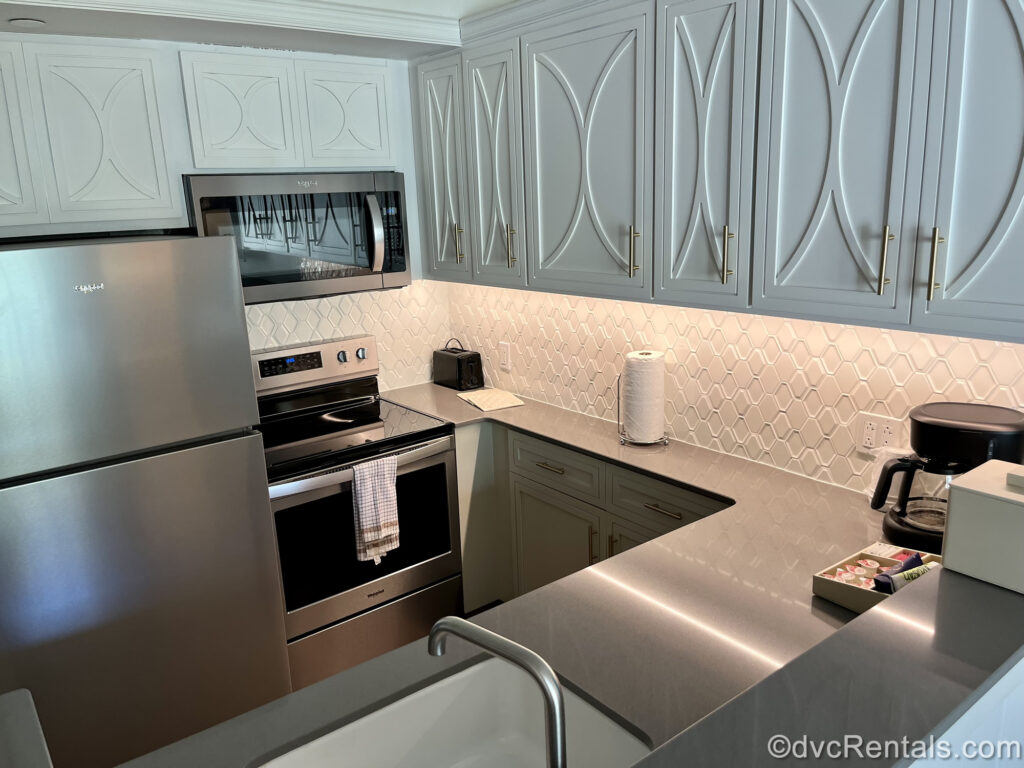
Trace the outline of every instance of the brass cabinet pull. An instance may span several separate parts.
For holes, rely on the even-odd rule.
[[[935,282],[938,252],[938,245],[945,242],[945,238],[941,237],[939,227],[934,227],[932,234],[931,254],[928,279],[927,298],[928,301],[933,301],[935,289],[942,286]]]
[[[728,283],[728,277],[734,275],[734,270],[728,269],[729,253],[729,240],[734,238],[735,234],[730,233],[728,225],[723,226],[722,245],[722,270],[721,281],[724,286]]]
[[[643,506],[647,509],[664,515],[677,520],[681,521],[683,518],[682,514],[663,509],[656,504],[644,503]]]
[[[636,271],[640,270],[640,266],[636,264],[635,251],[635,244],[636,238],[640,237],[640,232],[635,229],[633,225],[630,225],[629,230],[629,254],[628,277],[632,278]]]
[[[516,230],[506,223],[507,265],[509,269],[512,269],[514,264],[517,262],[517,258],[513,255],[512,236],[516,234]]]
[[[595,558],[593,546],[593,539],[595,531],[591,524],[588,528],[588,545],[589,561],[591,564],[595,562]]]
[[[608,556],[610,557],[614,555],[614,548],[615,540],[612,534],[608,534]]]
[[[456,257],[457,263],[461,263],[464,259],[464,255],[462,252],[459,236],[465,231],[456,224],[453,224],[455,236],[455,241]]]
[[[883,231],[883,235],[881,257],[877,287],[877,295],[881,297],[884,293],[884,286],[890,284],[891,280],[885,277],[887,266],[887,255],[889,242],[895,238],[895,235],[891,234],[890,227],[886,225]]]
[[[556,473],[560,475],[564,475],[566,471],[564,468],[553,466],[544,462],[535,462],[536,466],[552,472]]]

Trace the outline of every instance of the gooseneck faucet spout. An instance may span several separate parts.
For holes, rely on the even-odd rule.
[[[544,697],[546,722],[546,737],[548,757],[548,768],[567,768],[566,752],[564,700],[561,686],[557,675],[548,663],[536,653],[502,636],[463,619],[449,616],[439,619],[433,626],[428,637],[428,652],[434,656],[442,656],[445,652],[447,635],[453,635],[477,646],[521,668],[531,675],[541,688]]]

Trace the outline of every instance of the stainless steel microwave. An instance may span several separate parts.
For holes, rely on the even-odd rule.
[[[185,175],[191,222],[199,236],[228,235],[235,237],[246,304],[308,298],[409,285],[410,273],[405,210],[404,178],[401,173],[260,174]]]

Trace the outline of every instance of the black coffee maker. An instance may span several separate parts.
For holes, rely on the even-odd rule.
[[[895,503],[886,511],[883,521],[883,531],[887,539],[896,545],[940,554],[945,526],[950,484],[958,476],[993,458],[1024,464],[1024,413],[1011,409],[992,405],[942,402],[921,405],[910,410],[910,442],[915,454],[887,461],[883,468],[871,502],[872,509],[881,509],[886,502],[895,474],[904,473]]]

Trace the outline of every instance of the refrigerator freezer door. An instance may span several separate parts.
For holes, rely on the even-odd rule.
[[[286,694],[289,684],[280,582],[260,435],[253,435],[0,490],[0,692],[25,687],[32,692],[56,768],[97,768],[118,764]]]
[[[0,251],[0,435],[0,481],[238,430],[258,422],[237,260],[232,239],[217,237],[108,242]]]

